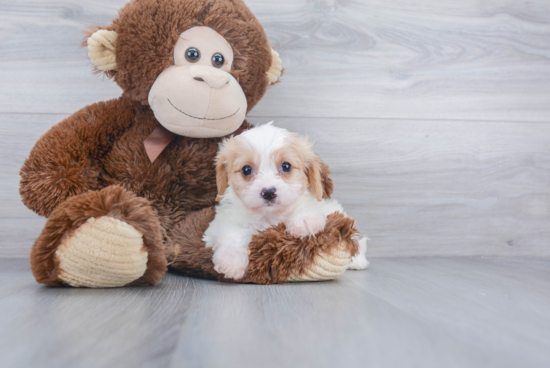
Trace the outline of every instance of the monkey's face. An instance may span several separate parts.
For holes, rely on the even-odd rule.
[[[225,38],[211,28],[202,26],[190,28],[181,34],[174,49],[174,65],[169,67],[160,74],[154,83],[149,93],[148,100],[156,118],[166,129],[176,134],[191,137],[220,137],[231,133],[238,129],[244,120],[247,109],[247,102],[245,94],[237,81],[230,73],[234,56],[232,48]]]
[[[242,0],[131,0],[121,11],[110,27],[93,27],[86,38],[89,58],[96,68],[115,80],[122,89],[124,98],[150,107],[159,123],[175,134],[196,138],[222,137],[236,131],[242,124],[246,114],[263,96],[268,85],[276,83],[282,72],[282,64],[278,54],[273,50],[261,25]]]

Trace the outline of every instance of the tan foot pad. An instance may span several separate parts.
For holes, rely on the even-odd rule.
[[[287,281],[295,282],[304,281],[321,281],[334,279],[344,273],[350,264],[351,258],[350,254],[347,250],[346,245],[341,243],[339,248],[331,253],[321,253],[315,257],[313,264],[309,269],[300,275],[292,274]]]
[[[113,287],[119,287],[130,283],[141,277],[145,273],[147,265],[147,253],[144,248],[142,234],[130,225],[120,220],[106,216],[97,218],[90,218],[69,237],[63,240],[56,252],[61,271],[58,277],[64,282],[74,287],[88,287],[92,288]]]

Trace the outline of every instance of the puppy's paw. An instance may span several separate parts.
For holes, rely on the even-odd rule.
[[[313,236],[323,230],[326,224],[326,217],[321,214],[317,213],[308,213],[306,214],[299,214],[293,217],[287,224],[287,230],[292,236],[296,237],[301,238],[309,236]]]
[[[348,269],[353,270],[362,270],[368,268],[369,264],[368,260],[366,259],[365,255],[359,254],[355,256],[354,256],[351,261],[349,267],[348,265]]]
[[[214,270],[219,273],[224,274],[225,277],[237,280],[241,279],[244,275],[249,264],[248,253],[248,249],[237,248],[233,247],[229,248],[225,247],[219,247],[215,246],[214,249],[213,261],[214,265]]]
[[[352,259],[349,266],[348,265],[348,269],[353,270],[361,270],[366,269],[369,265],[369,263],[366,257],[367,245],[367,238],[363,238],[359,240],[359,253],[355,256]]]

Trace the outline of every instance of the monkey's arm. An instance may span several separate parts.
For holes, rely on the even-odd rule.
[[[115,140],[121,136],[134,121],[134,111],[130,102],[123,99],[117,99],[91,105],[84,108],[53,127],[36,143],[21,169],[20,193],[24,204],[29,208],[42,216],[49,216],[54,209],[68,198],[97,188],[99,172],[99,163],[101,159],[111,148]]]
[[[353,256],[359,252],[359,245],[356,239],[357,231],[354,220],[339,213],[333,213],[328,216],[325,228],[316,236],[302,239],[296,238],[288,233],[284,224],[271,227],[253,236],[248,246],[249,254],[249,262],[245,276],[235,282],[246,283],[266,284],[283,283],[289,281],[314,281],[334,279],[347,269]],[[214,269],[213,256],[213,248],[207,248],[202,240],[203,235],[216,213],[214,206],[199,211],[188,214],[186,218],[175,226],[169,234],[170,241],[167,245],[165,252],[172,271],[185,275],[230,282],[236,281],[228,279]]]

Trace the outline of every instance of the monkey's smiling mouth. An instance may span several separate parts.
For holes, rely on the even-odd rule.
[[[171,106],[178,111],[183,114],[187,116],[195,119],[204,120],[221,120],[226,119],[235,115],[240,111],[240,107],[232,114],[225,117],[219,118],[202,118],[194,116],[191,115],[186,113],[175,106],[174,105],[170,100],[171,99],[167,99]]]

